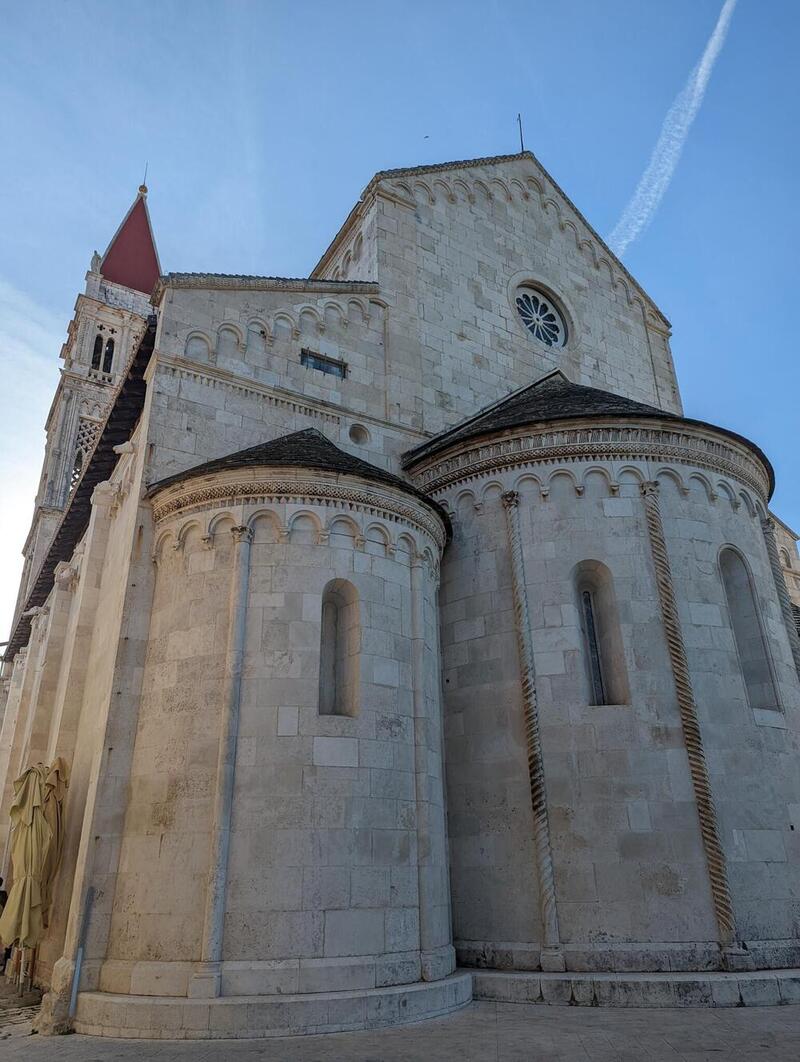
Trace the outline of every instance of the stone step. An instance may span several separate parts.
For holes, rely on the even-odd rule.
[[[120,995],[98,992],[84,992],[79,995],[75,1025],[77,1033],[127,1038],[169,1039],[262,1038],[279,1036],[374,1029],[441,1016],[466,1005],[472,999],[472,974],[467,971],[460,971],[442,980],[358,991],[285,995],[220,997],[212,999],[190,999],[178,997]]]
[[[603,973],[553,973],[473,970],[473,998],[481,1000],[559,1005],[618,1007],[718,1007],[761,1006],[800,1003],[800,969],[739,972]]]

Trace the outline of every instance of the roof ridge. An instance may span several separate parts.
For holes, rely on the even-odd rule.
[[[424,164],[411,167],[401,167],[378,171],[374,174],[367,187],[369,187],[375,182],[382,179],[425,172],[439,172],[459,168],[468,168],[483,165],[499,164],[510,161],[527,157],[534,161],[535,157],[532,152],[525,150],[520,152],[461,160],[454,160],[442,163]]]

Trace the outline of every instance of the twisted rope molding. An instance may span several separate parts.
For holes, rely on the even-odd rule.
[[[533,831],[544,945],[541,961],[542,969],[565,970],[565,964],[561,951],[543,759],[537,707],[533,650],[518,510],[519,494],[513,490],[501,495],[506,514],[511,563],[512,589],[520,669],[520,677],[525,721],[528,768],[533,816]]]
[[[720,839],[697,711],[680,624],[660,510],[658,483],[650,481],[641,485],[644,506],[668,651],[674,680],[692,782],[700,823],[702,840],[709,872],[712,896],[721,942],[724,946],[733,944],[735,936],[735,922],[727,877],[726,862]]]
[[[800,678],[800,641],[794,621],[788,590],[780,561],[775,534],[775,523],[770,517],[761,520],[761,527],[766,546],[773,577],[796,671]]]
[[[230,481],[183,492],[153,504],[153,516],[156,524],[177,513],[185,513],[215,502],[236,500],[262,503],[299,502],[305,504],[341,504],[345,508],[378,516],[390,521],[404,520],[430,537],[441,551],[446,543],[445,529],[440,520],[426,513],[423,501],[417,508],[384,495],[336,484],[297,478],[289,479]]]
[[[528,435],[470,446],[462,452],[433,462],[414,476],[420,487],[427,492],[433,493],[486,472],[510,468],[530,463],[549,463],[562,459],[646,459],[651,457],[709,469],[723,475],[731,475],[755,491],[765,503],[769,492],[769,482],[760,464],[744,452],[724,443],[666,429],[589,427],[546,432],[538,435]]]

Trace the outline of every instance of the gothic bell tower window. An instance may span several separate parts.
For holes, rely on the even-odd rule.
[[[551,297],[539,289],[527,285],[518,289],[515,300],[517,310],[523,324],[535,339],[550,347],[564,347],[567,341],[568,333],[566,319]]]
[[[103,336],[98,333],[95,338],[91,363],[91,368],[94,370],[99,370],[101,366],[101,362],[103,354]]]
[[[115,344],[113,338],[109,338],[106,343],[103,361],[103,373],[110,374],[112,370]]]

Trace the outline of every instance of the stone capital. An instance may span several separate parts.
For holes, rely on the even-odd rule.
[[[249,544],[253,538],[253,530],[250,526],[243,525],[231,527],[231,532],[235,544],[239,545],[245,543]]]

